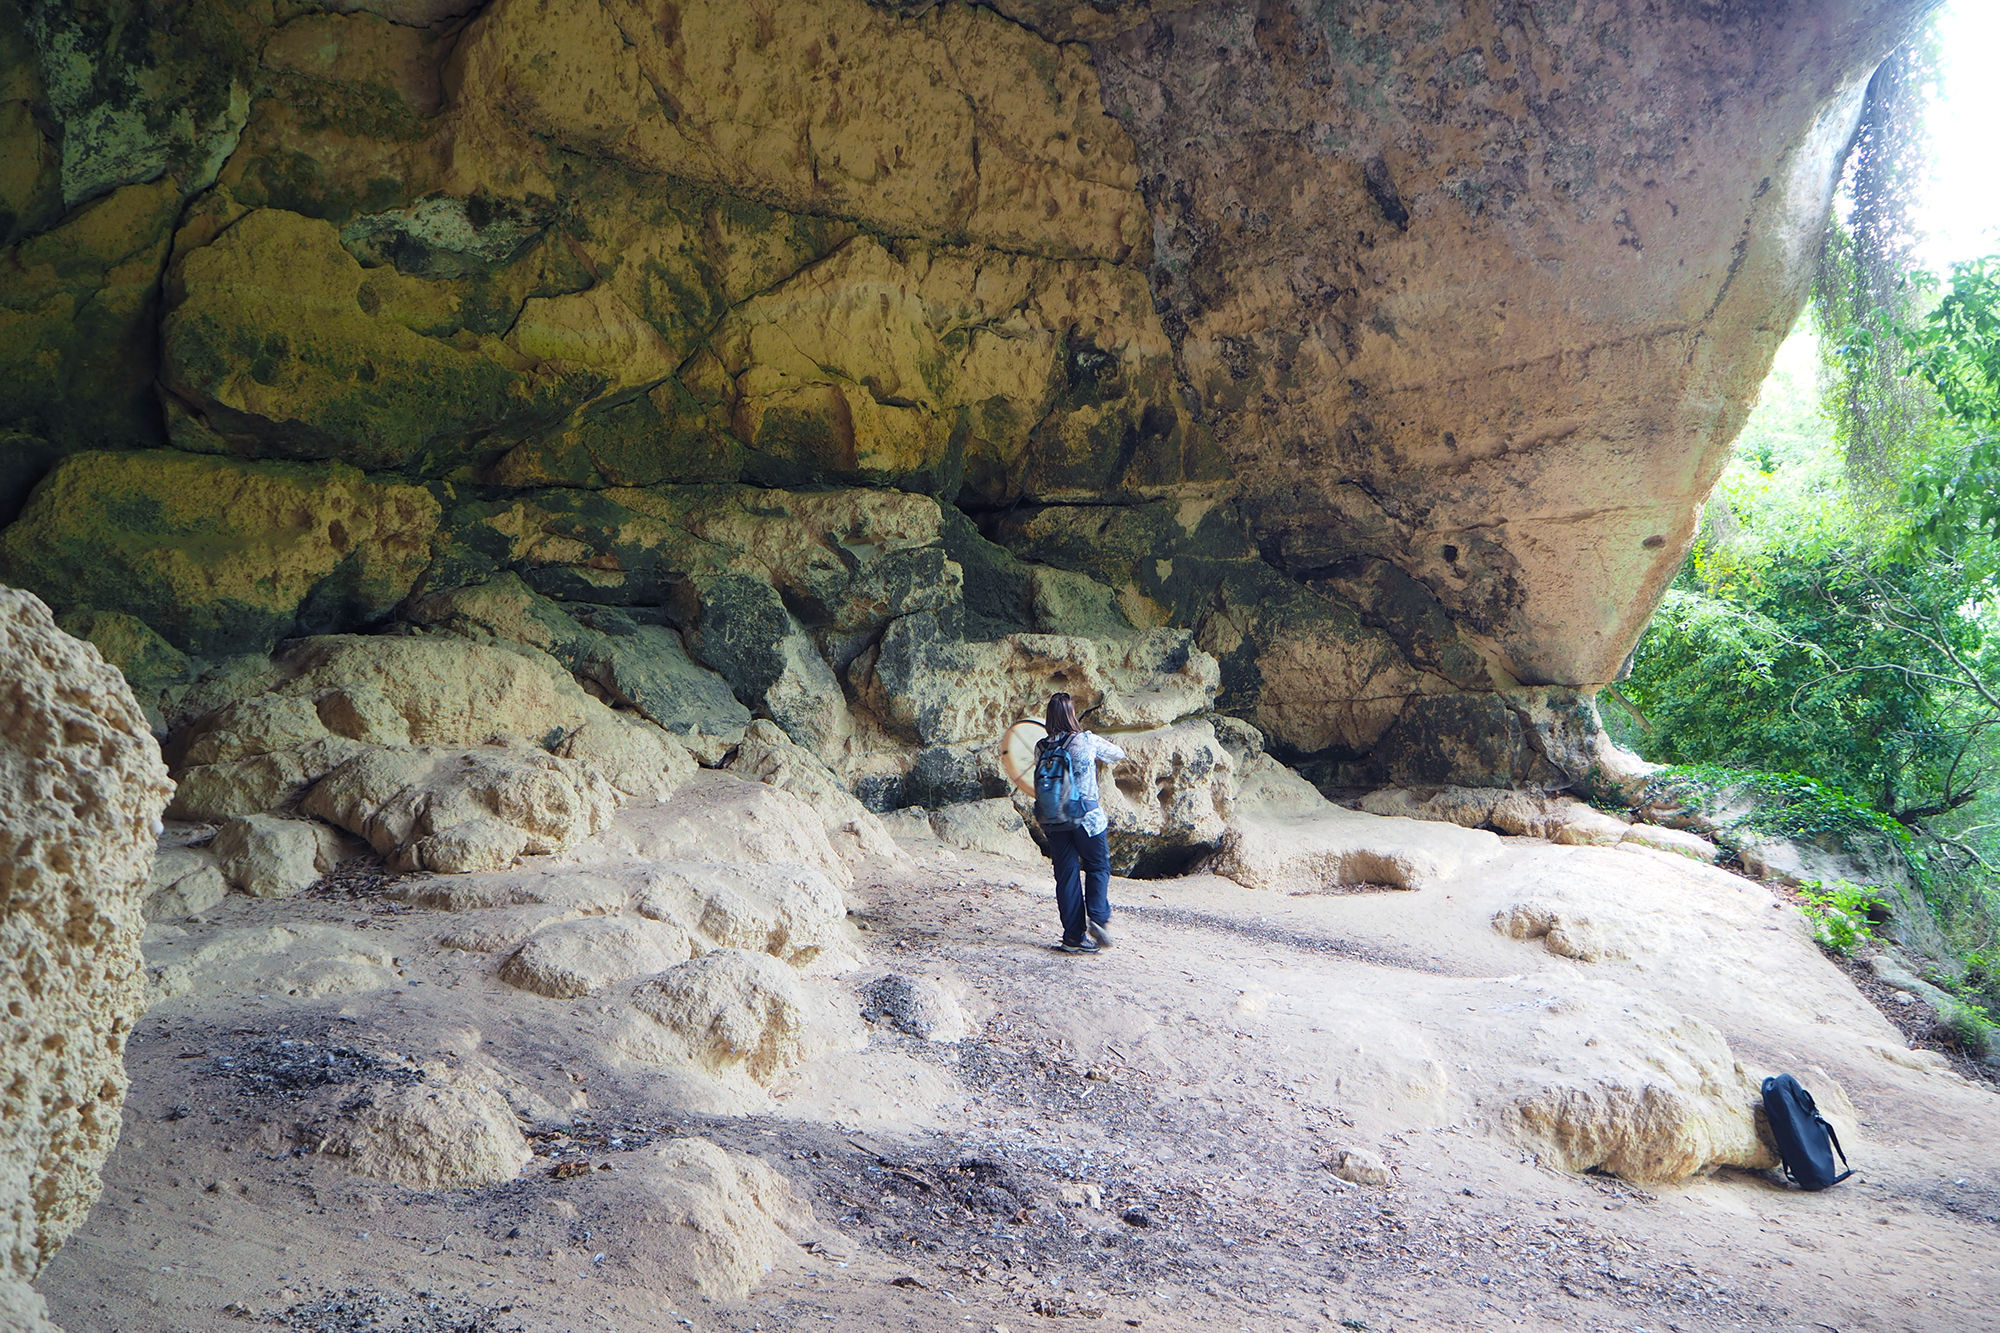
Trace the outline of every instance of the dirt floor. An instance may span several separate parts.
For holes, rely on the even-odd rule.
[[[394,883],[358,863],[307,897],[273,903],[233,897],[170,938],[177,949],[281,928],[370,959],[394,984],[314,995],[274,968],[220,963],[183,994],[156,1002],[131,1039],[125,1128],[96,1211],[37,1285],[69,1333],[203,1333],[236,1327],[417,1333],[553,1330],[1202,1330],[2000,1330],[2000,1101],[1993,1088],[1919,1059],[1841,973],[1754,901],[1648,927],[1666,941],[1652,962],[1581,964],[1486,925],[1513,880],[1591,873],[1603,896],[1658,894],[1651,859],[1512,841],[1514,859],[1425,892],[1255,893],[1214,877],[1113,882],[1116,946],[1094,957],[1058,954],[1043,866],[918,844],[913,865],[874,867],[849,894],[860,969],[819,981],[832,994],[890,970],[955,991],[975,1031],[959,1043],[927,1042],[883,1026],[783,1077],[760,1099],[703,1098],[606,1042],[614,1005],[526,996],[494,978],[498,959],[437,946],[447,916],[393,901]],[[1761,1172],[1733,1169],[1654,1189],[1552,1168],[1505,1126],[1506,1070],[1534,1069],[1536,1046],[1492,1014],[1619,967],[1628,984],[1707,1017],[1747,1068],[1794,1070],[1831,1105],[1850,1103],[1854,1178],[1826,1194],[1804,1194]],[[425,1194],[366,1179],[311,1149],[315,1109],[380,1094],[425,1060],[509,1068],[566,1113],[566,1127],[534,1132],[535,1161],[510,1184]],[[691,1135],[758,1158],[786,1176],[814,1215],[744,1299],[705,1296],[665,1250],[686,1243],[621,1189],[654,1144]],[[1779,947],[1810,997],[1772,1019],[1740,979]],[[1342,1146],[1379,1152],[1391,1171],[1386,1186],[1349,1185],[1325,1165]]]

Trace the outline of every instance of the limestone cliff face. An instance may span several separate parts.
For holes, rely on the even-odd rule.
[[[0,210],[7,251],[0,343],[0,569],[80,625],[113,625],[168,686],[289,635],[386,628],[426,598],[514,576],[580,636],[610,607],[823,755],[868,752],[844,771],[859,791],[889,767],[868,681],[885,636],[964,639],[1182,628],[1220,663],[1221,702],[1326,778],[1576,783],[1594,755],[1593,689],[1612,678],[1686,546],[1696,509],[1800,300],[1813,246],[1867,77],[1919,0],[1569,5],[1140,3],[1121,5],[585,0],[355,0],[276,5],[1,2]],[[828,486],[923,500],[921,533],[883,507],[810,501]]]

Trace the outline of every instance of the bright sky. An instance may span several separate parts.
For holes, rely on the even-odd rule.
[[[1929,192],[1918,212],[1919,223],[1929,235],[1919,251],[1928,265],[1942,273],[1951,262],[2000,253],[2000,100],[2000,78],[1995,78],[1994,61],[2000,54],[2000,5],[1993,0],[1951,0],[1940,21],[1944,66],[1944,89],[1927,116],[1934,166]]]

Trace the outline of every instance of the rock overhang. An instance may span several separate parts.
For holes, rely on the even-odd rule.
[[[884,6],[820,0],[767,36],[732,5],[684,5],[663,25],[621,0],[418,7],[234,24],[217,57],[249,101],[214,169],[182,127],[155,145],[166,175],[104,178],[77,210],[19,243],[20,362],[57,365],[56,387],[1,402],[25,483],[70,487],[69,510],[138,513],[87,484],[80,446],[149,447],[130,471],[163,480],[210,467],[360,466],[346,488],[388,516],[312,514],[303,545],[275,515],[232,556],[187,539],[200,496],[162,497],[176,520],[53,537],[49,516],[18,520],[5,571],[77,619],[129,614],[198,658],[299,634],[383,627],[409,591],[433,597],[510,573],[568,605],[662,606],[698,660],[705,609],[741,626],[707,636],[743,705],[765,710],[778,677],[836,681],[899,614],[936,608],[956,633],[1184,628],[1221,663],[1221,702],[1333,782],[1387,777],[1558,782],[1535,690],[1591,692],[1615,677],[1673,569],[1771,354],[1796,312],[1869,72],[1923,7],[1893,0],[1524,13],[1509,5]],[[935,496],[948,520],[913,548],[824,534],[819,547],[850,576],[798,578],[751,550],[720,580],[633,541],[635,498],[701,483],[758,487],[809,525],[811,491],[826,485]],[[74,140],[96,123],[72,86],[49,92],[46,49],[21,74]],[[51,320],[87,306],[121,332],[92,350],[62,340]],[[106,434],[104,412],[157,380],[167,412]],[[802,740],[824,749],[846,724],[793,708]],[[762,667],[724,641],[769,639]],[[115,42],[93,57],[108,71],[133,57]],[[776,593],[754,616],[744,576]]]

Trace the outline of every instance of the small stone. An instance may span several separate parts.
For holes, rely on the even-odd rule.
[[[1011,798],[1000,797],[948,806],[927,814],[928,831],[939,840],[953,847],[1033,863],[1044,859],[1027,828],[1021,813]]]
[[[769,955],[734,949],[719,949],[666,970],[642,983],[632,995],[633,1006],[658,1024],[670,1052],[716,1074],[737,1068],[762,1084],[802,1061],[807,1040],[807,998],[793,970]]]
[[[1389,1170],[1383,1159],[1373,1152],[1365,1149],[1341,1149],[1327,1164],[1328,1169],[1340,1178],[1355,1184],[1381,1186],[1389,1184]]]
[[[758,781],[799,796],[822,819],[831,843],[846,855],[904,861],[908,859],[876,815],[867,810],[814,752],[796,743],[772,721],[758,720],[749,725],[725,769],[748,780]]]
[[[513,1180],[533,1156],[509,1109],[498,1093],[459,1080],[448,1070],[427,1067],[424,1081],[372,1090],[369,1102],[338,1120],[317,1148],[321,1154],[342,1158],[358,1173],[420,1190],[467,1188]]]
[[[1641,846],[1684,856],[1706,864],[1713,864],[1721,854],[1714,843],[1696,833],[1656,825],[1639,823],[1633,825],[1623,834],[1622,844]]]
[[[220,869],[212,864],[204,864],[152,893],[146,900],[144,911],[148,922],[176,920],[198,914],[222,902],[227,896],[228,885]]]
[[[458,873],[504,869],[521,856],[557,852],[606,827],[618,803],[618,794],[596,768],[522,744],[474,748],[386,747],[371,749],[334,769],[310,790],[299,809],[362,836],[397,869]]]
[[[1059,1196],[1064,1205],[1075,1208],[1086,1208],[1092,1211],[1102,1211],[1102,1194],[1101,1187],[1093,1183],[1073,1183],[1060,1187]]]

